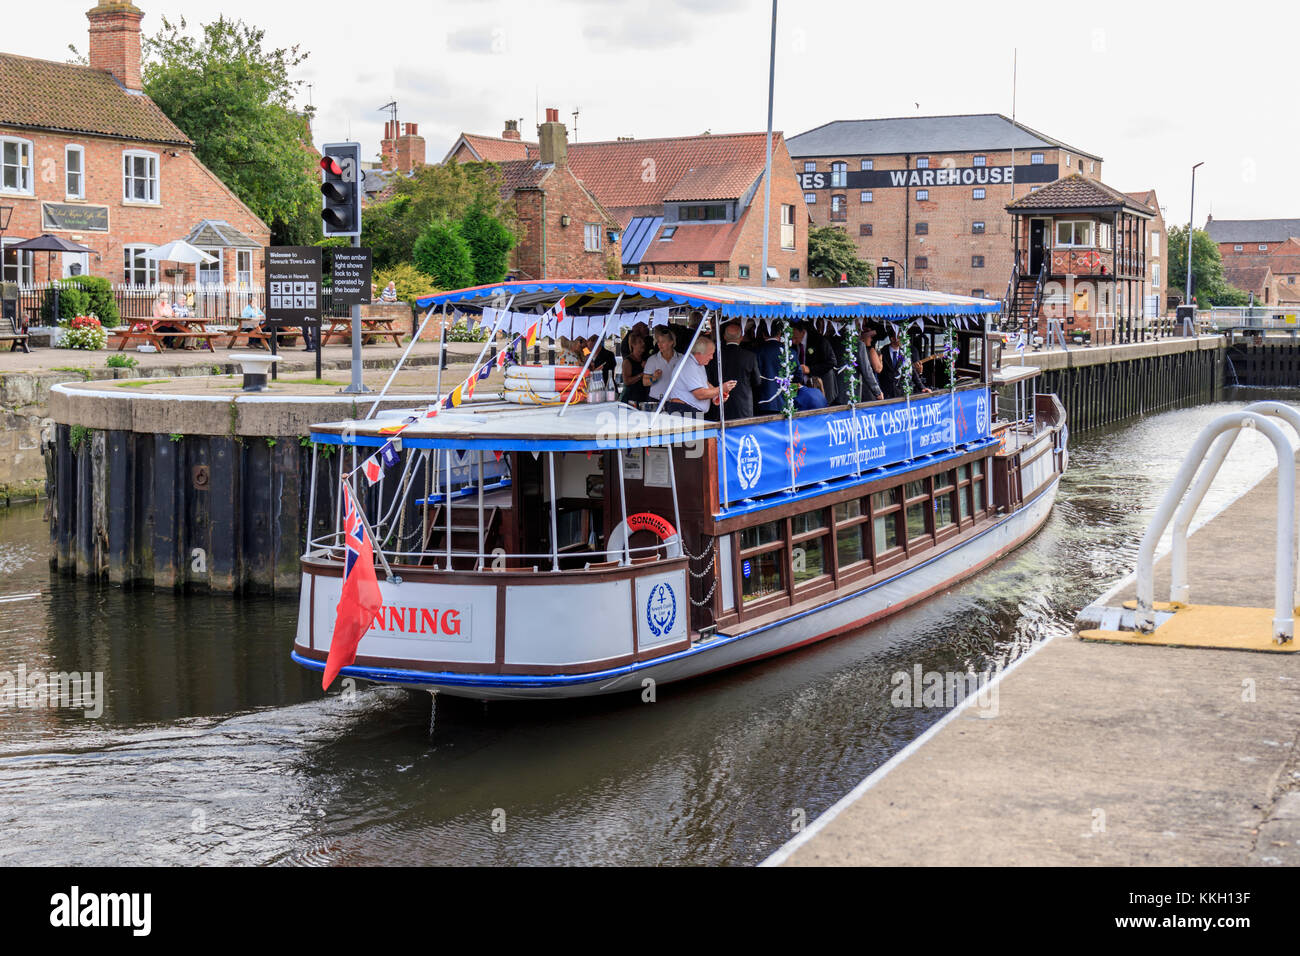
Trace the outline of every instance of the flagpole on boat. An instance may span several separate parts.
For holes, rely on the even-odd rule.
[[[772,161],[773,141],[773,110],[777,15],[778,0],[773,0],[772,5],[769,74],[769,89],[767,123],[766,158],[764,181],[764,209],[762,253],[761,287],[766,287],[768,283],[770,212]]]

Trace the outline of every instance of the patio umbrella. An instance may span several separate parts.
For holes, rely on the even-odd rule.
[[[47,281],[51,280],[52,264],[52,257],[55,252],[64,253],[93,253],[93,249],[51,234],[43,234],[38,237],[9,246],[6,248],[33,251],[47,251]]]
[[[208,264],[217,261],[216,257],[206,253],[184,240],[175,240],[142,253],[143,258],[156,261],[167,261],[185,264]]]

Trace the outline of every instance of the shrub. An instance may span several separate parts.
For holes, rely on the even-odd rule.
[[[88,350],[100,350],[106,345],[107,333],[97,318],[89,315],[76,316],[65,324],[66,330],[60,343],[61,348]]]
[[[110,280],[96,276],[78,276],[78,277],[61,280],[65,285],[74,285],[86,292],[91,297],[86,312],[98,317],[102,325],[106,328],[116,327],[120,322],[120,315]]]
[[[472,285],[474,281],[474,269],[469,246],[461,234],[457,224],[443,220],[430,223],[416,241],[413,248],[412,259],[417,269],[437,283],[443,289],[458,289]]]
[[[478,206],[473,206],[459,222],[459,232],[469,246],[474,275],[473,284],[484,285],[502,281],[507,274],[509,253],[518,240],[498,217],[491,215]]]
[[[79,316],[92,312],[89,293],[64,281],[54,284],[44,292],[41,310],[42,321],[47,325],[57,325]],[[55,314],[55,306],[56,290],[58,295],[58,315]]]
[[[445,335],[445,342],[466,342],[481,343],[487,341],[487,329],[480,326],[472,329],[461,325],[447,328]]]
[[[133,368],[137,367],[139,363],[136,358],[120,353],[114,353],[107,358],[106,363],[106,367],[117,368]]]

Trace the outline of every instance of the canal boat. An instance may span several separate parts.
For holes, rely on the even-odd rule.
[[[312,495],[293,660],[308,669],[326,669],[349,559],[348,535],[362,529],[371,544],[381,603],[340,673],[346,677],[480,699],[556,698],[635,691],[769,657],[860,628],[944,591],[1029,540],[1049,515],[1068,458],[1066,414],[1056,396],[1033,392],[1037,372],[994,331],[998,302],[890,288],[775,289],[680,283],[541,281],[501,283],[420,299],[426,320],[478,322],[492,334],[467,375],[441,371],[436,404],[312,426]],[[576,372],[518,372],[509,380],[541,379],[547,398],[519,403],[483,391],[491,371],[515,366],[543,368],[542,342],[583,336],[613,339],[639,322],[674,327],[683,346],[663,398],[640,406],[616,401],[591,375],[592,354]],[[734,320],[781,357],[778,372],[762,380],[777,393],[774,412],[732,421],[715,402],[716,420],[667,412],[664,400],[707,337],[721,353],[722,326]],[[908,362],[924,360],[899,397],[794,411],[798,373],[791,323],[834,342],[839,382],[849,400],[862,393],[857,346],[868,327],[897,340]]]

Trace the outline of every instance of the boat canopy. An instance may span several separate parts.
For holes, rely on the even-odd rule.
[[[716,312],[725,318],[804,319],[895,319],[949,316],[977,316],[1000,311],[1000,303],[990,300],[921,290],[865,287],[832,287],[815,289],[735,286],[689,283],[648,283],[615,281],[543,280],[505,282],[448,292],[418,299],[415,304],[422,309],[453,308],[458,310],[508,307],[513,309],[550,308],[558,298],[565,297],[567,312],[580,312],[587,308],[606,312],[621,295],[620,310],[650,309],[674,305]]]
[[[561,417],[554,406],[523,406],[502,401],[476,401],[440,411],[435,417],[426,417],[426,409],[385,410],[372,419],[313,424],[310,439],[318,443],[379,448],[394,437],[394,429],[402,425],[397,435],[405,448],[476,449],[487,451],[594,451],[685,444],[717,436],[716,424],[666,413],[658,416],[615,403],[573,403]]]

